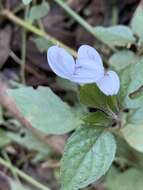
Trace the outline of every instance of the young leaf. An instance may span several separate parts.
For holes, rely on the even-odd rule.
[[[81,120],[74,115],[70,107],[65,103],[57,96],[47,87],[40,87],[36,90],[30,87],[23,87],[21,88],[12,90],[8,90],[8,94],[13,97],[15,101],[23,116],[31,123],[33,127],[40,130],[45,133],[50,134],[62,134],[70,131],[77,127],[81,125]]]
[[[129,85],[130,85],[132,80],[131,77],[131,71],[130,71],[132,67],[130,64],[129,66],[124,69],[121,71],[119,77],[120,75],[120,82],[121,86],[120,84],[119,98],[120,102],[124,104],[125,107],[125,99],[128,95],[128,93]]]
[[[84,122],[86,122],[88,124],[99,126],[104,126],[108,127],[111,126],[111,119],[108,118],[107,115],[106,116],[103,112],[99,111],[97,111],[93,113],[89,113],[83,118]]]
[[[84,187],[97,180],[103,175],[106,173],[114,159],[116,150],[116,144],[113,136],[110,132],[104,131],[103,132],[101,128],[99,129],[95,127],[88,127],[84,128],[85,127],[78,129],[70,138],[65,148],[64,154],[62,160],[61,170],[62,190],[77,190]]]
[[[132,29],[134,32],[135,33],[140,37],[140,40],[143,44],[143,29],[142,25],[143,21],[143,7],[141,3],[136,10],[136,11],[132,19],[131,24]]]
[[[32,8],[30,10],[29,16],[28,20],[31,22],[32,22],[41,18],[42,18],[48,14],[49,10],[49,4],[46,2],[44,1],[39,5],[32,6]]]
[[[42,37],[38,37],[33,40],[35,43],[40,52],[46,52],[47,50],[52,44],[51,42]]]
[[[135,39],[131,30],[129,27],[121,25],[115,25],[117,26],[113,26],[106,28],[108,27],[95,27],[95,31],[96,37],[102,41],[109,46],[128,46],[126,45],[131,44],[135,42]]]
[[[130,72],[129,70],[127,75],[130,76],[131,81],[130,82],[129,84],[128,82],[128,86],[127,95],[125,101],[125,106],[129,108],[137,108],[142,106],[143,98],[142,86],[143,84],[143,60],[140,61],[140,62],[132,66]]]
[[[22,0],[23,4],[27,5],[31,2],[33,1],[31,0]]]
[[[139,61],[139,57],[132,52],[133,51],[127,50],[122,50],[120,51],[119,51],[115,53],[110,57],[109,62],[110,66],[112,66],[115,70],[119,71],[126,68],[128,65],[137,63]]]
[[[95,84],[87,84],[89,85],[85,85],[81,87],[80,92],[80,99],[82,103],[90,107],[94,107],[103,109],[107,107],[108,106],[114,107],[113,106],[112,97],[110,96],[105,96],[99,89]]]

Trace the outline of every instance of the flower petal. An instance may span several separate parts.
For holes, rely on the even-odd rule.
[[[116,95],[118,93],[120,86],[120,81],[118,76],[116,72],[112,71],[108,71],[101,80],[97,82],[97,85],[102,92],[106,95],[108,96],[109,95]]]
[[[72,56],[68,53],[62,48],[57,46],[53,46],[49,48],[47,52],[47,56],[48,62],[52,70],[59,76],[66,79],[69,79],[73,73],[75,69],[75,62]]]
[[[77,54],[78,59],[87,59],[92,60],[99,64],[99,65],[103,67],[103,64],[100,54],[96,51],[97,50],[88,45],[82,45],[78,50],[78,56]]]
[[[96,82],[102,78],[103,78],[104,74],[104,67],[99,64],[93,60],[89,59],[78,59],[77,58],[76,63],[75,71],[70,80],[74,82],[76,82],[80,84],[83,84]]]

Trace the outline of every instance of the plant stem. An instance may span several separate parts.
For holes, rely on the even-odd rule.
[[[73,18],[82,26],[90,33],[95,37],[96,37],[95,32],[93,27],[89,24],[79,15],[74,11],[65,3],[61,0],[53,0],[61,7]]]
[[[79,15],[73,10],[65,3],[61,0],[53,0],[61,7],[73,18],[87,31],[91,34],[101,42],[104,44],[104,41],[103,41],[96,36],[96,31],[95,33],[94,27],[89,24]],[[116,52],[116,49],[115,48],[110,46],[106,44],[105,45],[114,52]]]
[[[4,166],[10,170],[15,172],[16,174],[17,172],[17,175],[29,183],[37,188],[39,188],[41,190],[51,190],[49,188],[44,186],[44,185],[41,184],[37,181],[28,175],[18,169],[10,164],[10,163],[6,161],[2,158],[0,156],[0,164],[4,165]]]
[[[35,34],[44,38],[49,41],[50,41],[54,44],[57,44],[64,48],[68,51],[74,56],[76,57],[77,55],[76,51],[70,48],[61,42],[59,41],[55,38],[45,32],[41,30],[29,23],[21,19],[14,15],[11,11],[7,10],[3,10],[1,14],[3,16],[14,22],[27,30],[29,30],[29,31],[34,33]]]
[[[6,151],[4,150],[2,150],[2,154],[5,160],[10,164],[12,164],[10,159]],[[19,184],[21,184],[16,172],[12,170],[11,171],[11,172],[13,176]]]

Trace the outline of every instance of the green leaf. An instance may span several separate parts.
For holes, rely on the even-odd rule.
[[[31,123],[33,127],[45,133],[50,134],[61,134],[66,133],[72,130],[77,127],[81,125],[81,120],[75,116],[70,107],[65,103],[57,96],[47,87],[40,87],[36,90],[30,87],[25,87],[21,88],[12,90],[8,90],[8,94],[13,97],[15,101],[23,116]]]
[[[125,98],[128,96],[128,92],[129,86],[130,85],[132,80],[131,77],[131,70],[132,66],[130,65],[121,71],[119,77],[120,75],[120,86],[119,97],[120,103],[124,105],[124,107],[126,103],[124,102],[126,102]]]
[[[107,117],[108,116],[103,113],[104,112],[99,111],[97,111],[93,113],[88,113],[83,119],[83,121],[87,123],[88,124],[92,125],[101,126],[107,127],[111,126],[111,120]]]
[[[128,74],[131,78],[130,84],[129,82],[128,85],[127,95],[125,101],[125,106],[129,108],[137,108],[142,106],[143,98],[143,94],[142,89],[140,90],[141,86],[142,88],[143,82],[143,60],[140,61],[140,62],[131,67],[131,69]],[[135,94],[137,93],[137,98]],[[135,95],[135,99],[134,97]]]
[[[142,138],[143,130],[143,123],[138,123],[140,124],[134,123],[130,123],[126,124],[126,126],[124,128],[123,127],[121,131],[125,139],[131,147],[132,147],[138,151],[143,152],[143,136]]]
[[[109,96],[105,96],[99,89],[95,84],[89,84],[82,86],[80,90],[80,101],[84,104],[90,107],[94,107],[104,109],[109,105],[109,106],[113,107],[113,105],[112,98],[114,97]]]
[[[142,190],[143,186],[143,182],[142,177],[143,179],[143,175],[140,171],[133,169],[128,169],[128,170],[124,172],[119,174],[115,174],[115,171],[114,173],[114,177],[112,174],[111,177],[108,177],[106,183],[106,188],[109,190],[136,190],[134,189],[138,190]]]
[[[33,40],[35,43],[40,52],[44,52],[48,50],[47,49],[53,44],[51,42],[42,37],[38,37]]]
[[[128,123],[137,124],[142,124],[143,122],[143,108],[141,107],[142,108],[130,110],[129,114],[128,112],[127,121]]]
[[[46,2],[44,1],[39,5],[32,6],[32,9],[31,7],[28,19],[31,23],[32,22],[36,20],[40,19],[44,17],[48,14],[49,10],[49,4]]]
[[[135,39],[131,30],[129,27],[122,25],[114,25],[116,26],[107,27],[109,28],[105,27],[95,27],[95,31],[96,37],[102,41],[109,46],[128,46],[126,45],[131,44],[135,42]]]
[[[139,8],[137,8],[135,13],[132,19],[131,24],[131,25],[133,32],[139,36],[141,42],[143,43],[143,29],[142,25],[143,21],[143,6],[141,5],[139,6],[137,7]]]
[[[127,114],[126,121],[122,129],[121,130],[122,133],[125,139],[131,147],[132,147],[138,151],[143,152],[143,140],[142,136],[143,128],[143,109],[142,107],[138,109],[129,110],[131,111]]]
[[[33,1],[31,0],[22,0],[23,4],[27,5],[31,2]]]
[[[115,53],[110,57],[109,62],[110,66],[112,66],[115,70],[119,71],[123,69],[126,69],[124,68],[128,66],[128,65],[137,63],[139,61],[139,57],[132,52],[133,51],[127,50],[123,50],[119,51]]]
[[[88,127],[84,128],[85,127],[78,129],[70,138],[65,148],[64,154],[62,159],[61,168],[62,190],[77,190],[84,187],[97,180],[103,175],[105,174],[111,165],[114,159],[116,150],[116,144],[113,135],[109,132],[102,131],[100,127],[100,129],[95,127]]]

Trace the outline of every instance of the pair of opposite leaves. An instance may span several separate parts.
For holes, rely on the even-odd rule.
[[[51,68],[57,75],[61,77],[77,83],[79,84],[83,84],[96,83],[96,84],[103,93],[108,96],[109,95],[115,95],[117,94],[119,90],[120,84],[119,78],[116,72],[109,70],[111,71],[105,71],[101,57],[97,51],[93,48],[87,45],[82,45],[78,50],[77,57],[76,61],[69,53],[68,53],[62,48],[57,46],[53,46],[49,48],[47,54],[48,62]]]

